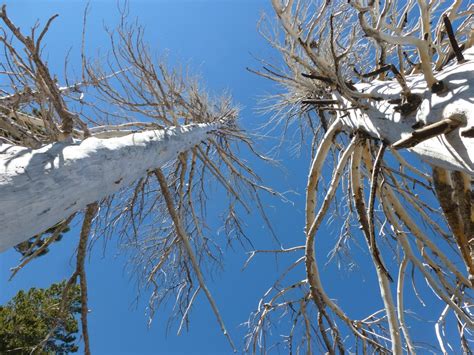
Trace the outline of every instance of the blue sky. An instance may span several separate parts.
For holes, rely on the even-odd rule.
[[[201,75],[206,86],[213,94],[228,90],[236,102],[242,106],[241,125],[250,131],[269,118],[255,114],[258,98],[276,90],[273,84],[246,71],[246,67],[259,68],[259,63],[253,58],[278,59],[276,55],[257,32],[257,22],[263,10],[271,14],[270,0],[206,0],[171,1],[130,1],[131,18],[136,17],[146,29],[146,39],[157,53],[168,51],[171,65],[176,61],[187,64]],[[147,296],[138,297],[135,281],[126,266],[126,257],[112,240],[104,251],[100,243],[93,250],[87,265],[89,293],[91,347],[94,354],[158,354],[181,353],[192,354],[231,353],[228,345],[220,331],[206,299],[201,294],[192,312],[190,330],[177,337],[175,325],[167,331],[167,309],[159,309],[151,328],[147,327],[146,310]],[[238,244],[227,249],[224,271],[206,278],[235,342],[242,346],[245,327],[239,326],[256,307],[261,296],[271,285],[289,259],[283,259],[277,264],[273,256],[261,256],[242,273],[241,269],[246,257],[245,251]],[[289,197],[294,201],[294,205],[266,197],[264,200],[274,227],[286,248],[303,244],[304,192],[309,161],[306,145],[300,157],[288,152],[295,142],[288,141],[278,156],[283,168],[275,168],[250,160],[269,185],[280,191],[296,191]],[[55,12],[59,14],[45,40],[45,55],[53,71],[61,78],[66,51],[72,48],[70,68],[76,67],[79,75],[79,55],[82,26],[82,15],[85,5],[83,1],[16,1],[6,1],[10,17],[24,29],[39,19],[43,21]],[[10,282],[8,270],[18,262],[18,254],[11,251],[0,255],[0,304],[9,299],[21,288],[44,287],[70,276],[74,262],[74,249],[77,241],[76,228],[46,255],[33,262]],[[364,316],[380,302],[377,289],[371,290],[374,279],[373,267],[362,261],[357,273],[337,272],[337,265],[331,264],[325,268],[323,280],[330,295],[335,297],[356,318]],[[118,15],[115,1],[91,1],[87,29],[87,50],[90,57],[99,52],[106,53],[108,46],[103,24],[113,27]],[[269,232],[264,227],[261,219],[255,212],[246,218],[248,236],[258,248],[274,248]],[[334,243],[334,237],[322,230],[318,253],[324,257]],[[259,142],[261,150],[267,151],[277,143],[274,138]],[[368,257],[361,237],[358,241],[362,251],[355,249],[358,261]],[[305,278],[304,269],[298,269],[294,279]],[[416,331],[422,337],[433,329],[430,323],[430,329]],[[218,227],[217,219],[208,222],[213,226]],[[215,229],[215,238],[221,238]],[[330,228],[338,229],[337,223]]]

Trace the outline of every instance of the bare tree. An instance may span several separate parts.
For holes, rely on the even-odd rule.
[[[180,330],[188,321],[189,311],[198,293],[203,292],[209,301],[224,335],[235,348],[205,281],[202,266],[206,264],[220,265],[222,253],[218,243],[208,237],[205,216],[208,194],[205,189],[213,182],[227,195],[227,211],[224,215],[224,225],[229,239],[244,238],[239,213],[250,212],[249,203],[253,200],[260,209],[259,191],[274,192],[260,184],[259,177],[234,152],[237,145],[253,150],[253,143],[237,125],[238,110],[227,95],[214,99],[199,88],[198,81],[183,69],[170,69],[164,59],[156,60],[143,40],[143,30],[140,26],[126,24],[127,9],[123,9],[120,25],[110,33],[111,50],[104,65],[88,59],[84,51],[85,31],[83,37],[82,78],[61,87],[42,56],[43,41],[56,15],[50,18],[41,30],[38,24],[27,34],[15,25],[3,5],[0,14],[2,33],[0,39],[6,59],[2,66],[3,85],[0,100],[0,193],[2,200],[0,207],[0,251],[10,248],[33,237],[34,241],[25,245],[31,250],[22,250],[24,258],[14,270],[13,275],[54,242],[73,220],[83,219],[77,253],[77,267],[66,286],[65,301],[72,284],[80,281],[82,300],[82,325],[86,353],[90,353],[87,329],[87,287],[84,261],[92,235],[103,238],[113,234],[133,249],[139,278],[143,287],[151,289],[150,309],[152,318],[155,307],[171,297],[176,300],[175,315],[181,318]]]
[[[431,327],[438,341],[438,350],[460,349],[469,354],[473,328],[471,291],[474,277],[474,202],[472,188],[474,173],[474,35],[473,4],[455,0],[449,3],[442,1],[351,0],[344,1],[272,0],[278,25],[265,18],[260,27],[263,35],[281,55],[282,64],[265,62],[258,74],[274,81],[282,87],[282,93],[270,99],[265,108],[275,113],[275,119],[298,121],[304,132],[312,132],[312,161],[306,191],[305,245],[275,252],[294,253],[304,249],[304,256],[295,260],[262,299],[257,310],[249,320],[248,349],[255,352],[262,347],[269,348],[274,345],[266,333],[272,326],[272,320],[282,313],[292,318],[292,324],[283,343],[292,352],[391,352],[396,353],[426,351],[410,334],[417,321],[410,314],[420,305],[406,303],[404,297],[409,292],[417,295],[416,282],[423,278],[431,290],[433,299],[441,299],[444,307],[432,310]],[[356,242],[360,234],[364,235],[378,281],[378,293],[385,306],[363,319],[355,319],[340,306],[322,282],[317,250],[320,226],[327,220],[338,219],[342,225],[332,257],[347,250],[347,245]],[[445,326],[456,328],[459,333],[458,344],[449,344],[444,331]],[[296,266],[305,263],[306,275],[297,283],[291,282]],[[411,269],[412,287],[405,285]],[[431,302],[424,293],[420,304]]]
[[[438,349],[445,353],[454,348],[469,354],[473,328],[471,288],[474,275],[472,178],[474,174],[473,54],[473,6],[459,1],[355,1],[272,0],[280,28],[264,22],[261,32],[282,55],[283,65],[267,63],[259,74],[280,84],[285,89],[268,107],[278,119],[296,120],[312,139],[312,161],[307,184],[305,238],[299,246],[274,250],[254,250],[248,262],[261,253],[291,254],[305,253],[295,258],[267,292],[248,321],[247,351],[256,352],[272,349],[274,338],[269,335],[276,317],[291,317],[282,327],[288,332],[282,344],[292,353],[414,352],[427,350],[412,335],[411,329],[418,324],[410,311],[420,306],[406,303],[406,293],[415,294],[421,304],[431,304],[427,293],[418,294],[417,285],[422,278],[443,307],[431,313]],[[86,353],[90,353],[87,330],[87,285],[84,259],[93,234],[104,237],[114,234],[136,251],[134,255],[141,284],[151,289],[150,310],[174,297],[180,330],[187,325],[190,310],[199,292],[204,292],[229,343],[235,348],[206,284],[202,266],[207,263],[219,265],[223,256],[218,244],[206,235],[205,216],[207,197],[205,186],[213,179],[229,196],[225,224],[228,237],[244,238],[238,211],[251,211],[250,201],[263,212],[258,191],[274,192],[262,185],[257,175],[234,152],[237,143],[253,150],[252,142],[236,125],[238,111],[227,97],[211,99],[184,70],[170,69],[163,60],[156,61],[145,44],[141,27],[127,25],[124,15],[118,29],[110,33],[111,51],[105,65],[83,57],[81,79],[60,85],[41,54],[42,42],[55,16],[41,30],[36,26],[27,34],[15,26],[3,6],[0,15],[3,33],[0,37],[6,57],[1,74],[5,82],[0,99],[1,172],[0,177],[0,250],[34,238],[14,274],[57,239],[74,218],[83,220],[77,252],[77,266],[65,290],[66,301],[70,285],[80,280],[82,301],[82,323]],[[362,235],[372,260],[383,308],[356,320],[326,290],[321,277],[316,237],[323,222],[340,218],[341,228],[331,258],[336,258]],[[445,335],[444,327],[456,328],[459,334],[458,345]],[[305,275],[297,274],[304,264]],[[410,277],[413,286],[405,286]]]

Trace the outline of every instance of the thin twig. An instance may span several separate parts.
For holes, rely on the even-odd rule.
[[[178,215],[176,211],[171,193],[169,190],[166,178],[161,169],[157,169],[155,173],[165,200],[168,211],[173,221],[177,233],[181,239],[189,257],[200,286],[206,295],[223,333],[227,339],[234,352],[238,352],[237,351],[230,335],[227,330],[216,304],[209,290],[206,285],[198,262],[187,234],[182,225],[181,219]]]
[[[380,255],[375,238],[374,213],[374,205],[376,193],[378,182],[378,178],[380,170],[383,160],[383,156],[386,148],[386,144],[382,141],[373,166],[371,180],[371,185],[369,199],[368,209],[367,213],[368,217],[369,237],[370,248],[374,256],[374,260],[376,261],[377,265],[387,277],[393,283],[393,279],[384,265],[381,259]]]

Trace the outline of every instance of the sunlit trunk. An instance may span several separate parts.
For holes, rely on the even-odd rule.
[[[367,110],[349,109],[347,116],[344,111],[341,116],[346,127],[352,131],[360,129],[391,144],[409,136],[416,130],[446,119],[451,119],[455,122],[459,122],[459,127],[446,134],[438,134],[421,142],[409,149],[421,159],[433,165],[452,170],[459,170],[474,175],[474,104],[473,100],[474,94],[474,48],[470,48],[463,53],[467,62],[460,64],[454,64],[443,69],[435,78],[443,82],[445,89],[442,93],[433,93],[428,89],[422,74],[407,77],[407,84],[413,94],[417,95],[421,100],[420,105],[407,115],[401,115],[399,105],[390,100],[400,98],[401,87],[396,81],[373,81],[367,84],[357,84],[357,89],[381,99],[371,101]]]
[[[219,128],[217,124],[196,124],[179,127],[174,127],[163,130],[146,131],[121,137],[108,139],[88,138],[81,142],[60,142],[48,145],[36,150],[4,144],[0,147],[0,252],[42,232],[93,202],[101,200],[176,157],[181,152],[185,151],[206,139],[208,134]]]

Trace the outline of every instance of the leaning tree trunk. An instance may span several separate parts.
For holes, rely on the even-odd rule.
[[[312,139],[312,159],[306,191],[305,262],[307,289],[302,288],[304,301],[285,310],[295,319],[288,342],[303,347],[321,346],[321,352],[371,352],[414,353],[422,347],[412,341],[410,331],[416,321],[405,316],[406,310],[416,313],[418,305],[404,303],[405,277],[412,266],[413,291],[418,296],[413,275],[418,272],[445,307],[441,314],[434,314],[436,339],[442,352],[446,353],[444,328],[447,312],[453,312],[463,353],[470,353],[467,335],[474,326],[470,312],[472,282],[474,278],[474,204],[472,184],[474,175],[474,40],[472,8],[461,1],[334,0],[330,1],[295,0],[272,0],[279,27],[264,21],[260,28],[263,35],[281,55],[282,63],[268,63],[256,73],[280,84],[284,91],[271,97],[265,108],[274,110],[275,116],[290,123],[297,119],[302,128],[302,138],[307,132]],[[358,243],[360,228],[374,267],[379,294],[384,310],[374,309],[362,319],[342,306],[343,302],[327,292],[321,270],[321,237],[327,241],[327,232],[320,233],[325,221],[336,227],[337,242],[330,254],[332,259],[352,254],[351,243]],[[259,324],[269,324],[273,301],[278,298],[297,299],[284,285],[290,279],[286,270],[262,304],[268,305],[255,317]],[[265,336],[261,327],[251,334],[256,343]],[[432,174],[422,166],[412,156],[430,164]],[[300,315],[305,320],[299,330],[296,325]],[[310,309],[317,313],[319,319],[311,318]],[[354,258],[345,265],[352,270]],[[299,332],[303,334],[298,340],[293,336]]]
[[[366,108],[348,109],[348,114],[338,114],[344,130],[351,132],[363,131],[373,138],[378,138],[394,150],[407,148],[415,155],[433,167],[433,186],[447,221],[467,268],[470,278],[474,280],[474,241],[472,236],[474,223],[474,210],[472,206],[470,190],[471,181],[474,175],[474,46],[464,51],[464,61],[446,67],[436,75],[436,79],[444,88],[439,92],[434,93],[428,87],[422,74],[406,77],[406,85],[410,90],[405,103],[400,103],[398,99],[403,89],[397,81],[376,81],[356,85],[358,90],[375,98]],[[335,92],[334,97],[349,108],[351,104]]]
[[[219,128],[219,124],[196,124],[159,130],[147,131],[111,139],[88,138],[79,143],[73,142],[59,142],[34,150],[22,147],[4,144],[0,146],[0,194],[1,198],[0,209],[0,251],[3,251],[42,232],[93,202],[103,199],[147,173],[176,158],[181,153],[205,140],[209,134]]]
[[[406,77],[406,84],[410,89],[411,101],[401,105],[398,100],[403,89],[396,81],[373,81],[369,83],[356,85],[357,89],[365,94],[372,94],[376,100],[372,100],[365,109],[347,109],[348,115],[344,114],[340,115],[346,129],[352,131],[362,130],[371,136],[379,138],[396,149],[407,148],[413,153],[429,164],[451,170],[463,171],[473,176],[474,170],[474,48],[470,48],[464,52],[465,62],[445,67],[435,78],[443,84],[444,89],[438,93],[433,93],[428,87],[422,74]],[[352,105],[335,92],[335,98],[348,108]]]

